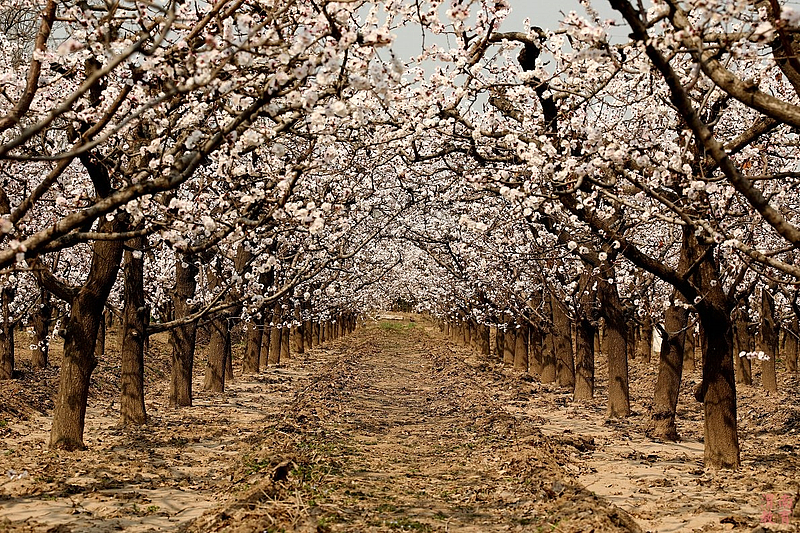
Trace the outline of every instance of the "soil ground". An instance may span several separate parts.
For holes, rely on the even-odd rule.
[[[757,387],[740,389],[739,404],[743,468],[736,472],[711,472],[702,467],[702,413],[690,395],[699,374],[689,373],[679,407],[681,443],[660,443],[644,437],[656,362],[632,361],[631,392],[635,415],[623,420],[604,419],[604,365],[598,360],[596,401],[576,405],[565,392],[498,365],[444,339],[431,324],[418,320],[370,322],[349,336],[328,343],[255,376],[237,376],[222,396],[201,391],[203,364],[197,364],[194,407],[166,409],[167,339],[154,338],[148,358],[148,425],[134,429],[118,427],[118,361],[111,348],[96,372],[87,418],[86,452],[49,451],[46,446],[57,369],[35,374],[27,370],[24,353],[20,358],[21,378],[4,384],[0,392],[0,531],[186,531],[475,531],[799,531],[800,511],[797,505],[800,440],[800,397],[796,376],[780,375],[781,392],[770,396]]]

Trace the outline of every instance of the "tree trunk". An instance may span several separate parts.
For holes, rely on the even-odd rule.
[[[195,346],[196,340],[196,321],[173,328],[169,339],[172,349],[172,365],[169,401],[170,407],[192,406],[192,378]],[[180,257],[176,260],[175,289],[172,301],[176,319],[189,316],[194,308],[187,302],[195,296],[198,270],[191,257]]]
[[[696,354],[695,331],[695,325],[688,326],[688,316],[687,318],[687,326],[689,328],[684,336],[683,357],[683,368],[688,372],[693,372],[696,367]]]
[[[604,336],[604,328],[601,322],[600,326],[595,328],[595,336],[593,340],[593,350],[595,354],[602,355],[603,351],[602,340]]]
[[[521,319],[518,324],[519,326],[516,330],[515,340],[514,361],[514,369],[521,372],[527,372],[529,363],[528,358],[528,324]]]
[[[42,287],[40,294],[38,310],[32,316],[33,340],[35,348],[32,352],[32,356],[31,361],[33,369],[38,370],[44,369],[48,366],[49,362],[50,326],[51,328],[52,314],[51,293]]]
[[[528,344],[529,358],[529,368],[531,372],[540,377],[542,372],[543,364],[543,356],[542,352],[543,344],[543,335],[539,326],[529,326],[529,340]]]
[[[671,305],[665,312],[665,330],[662,334],[659,363],[659,370],[654,392],[653,408],[651,414],[651,428],[653,437],[671,441],[678,441],[679,437],[675,423],[676,411],[682,377],[683,365],[685,360],[683,352],[686,345],[685,341],[688,316],[688,310],[681,305],[674,305],[679,294],[673,294]]]
[[[500,327],[495,327],[495,338],[494,349],[495,359],[498,361],[503,361],[504,356],[503,353],[503,347],[505,343],[504,338],[504,330]]]
[[[557,369],[556,355],[554,341],[554,336],[552,328],[546,328],[541,334],[542,342],[541,356],[542,360],[540,375],[540,379],[542,383],[551,383],[556,381]]]
[[[231,322],[228,322],[228,328],[227,343],[225,361],[225,367],[224,378],[226,383],[233,383],[235,379],[233,371],[233,354],[231,332]]]
[[[513,366],[514,362],[516,342],[516,332],[513,328],[513,324],[507,324],[507,328],[504,332],[503,339],[504,343],[503,348],[503,363],[507,366]]]
[[[653,326],[651,317],[648,314],[644,319],[642,324],[639,330],[639,334],[637,338],[637,357],[642,359],[648,363],[651,361],[652,354],[653,332]]]
[[[556,373],[558,385],[573,390],[575,385],[575,366],[571,338],[571,322],[567,314],[566,309],[561,301],[560,302],[553,294],[551,297],[551,306],[553,314],[553,336],[554,348],[556,356]]]
[[[578,401],[592,400],[594,391],[594,381],[595,339],[597,335],[596,328],[591,320],[585,317],[581,316],[576,325],[576,371],[575,378],[574,399]]]
[[[314,333],[313,322],[309,318],[311,313],[310,307],[304,306],[305,311],[303,315],[304,319],[303,331],[305,336],[304,342],[306,350],[310,350],[315,347],[314,340]]]
[[[105,303],[118,274],[123,252],[123,241],[96,241],[93,245],[92,259],[89,274],[84,285],[80,287],[71,300],[70,312],[65,325],[64,349],[49,445],[53,448],[69,450],[84,449],[83,435],[88,394],[91,374],[97,364],[95,345]],[[99,231],[113,232],[121,230],[121,225],[115,218],[112,222],[104,221],[100,223]]]
[[[208,352],[206,372],[204,382],[204,389],[214,392],[220,393],[224,392],[226,375],[226,363],[230,356],[231,347],[230,334],[227,316],[221,316],[211,321],[211,336],[208,347]]]
[[[752,368],[750,359],[743,354],[752,351],[751,340],[746,319],[746,313],[742,308],[738,308],[735,312],[733,339],[734,343],[733,356],[735,368],[735,378],[737,383],[741,383],[748,386],[752,385]]]
[[[147,420],[144,392],[144,354],[147,324],[149,320],[149,310],[145,302],[144,285],[144,257],[145,237],[138,237],[127,242],[128,248],[124,254],[124,297],[121,360],[122,367],[120,407],[120,425],[143,425]]]
[[[296,325],[291,329],[290,336],[290,342],[289,344],[291,353],[301,354],[305,352],[305,348],[303,340],[303,334],[300,325]]]
[[[619,298],[616,286],[607,282],[606,279],[615,277],[613,269],[606,269],[598,283],[598,295],[605,320],[605,341],[603,345],[603,352],[608,362],[608,397],[607,416],[611,418],[618,417],[626,417],[630,415],[630,407],[627,358],[627,322]]]
[[[704,452],[705,466],[711,468],[738,468],[740,464],[740,452],[738,440],[736,394],[733,358],[733,326],[731,316],[734,307],[733,303],[723,291],[716,260],[714,254],[703,254],[694,278],[700,293],[703,297],[695,306],[704,334],[702,340],[703,366],[702,381],[695,393],[696,399],[704,403],[704,438],[705,448]],[[694,233],[689,231],[690,238],[694,238]]]
[[[260,360],[260,367],[265,368],[269,365],[269,360],[271,345],[270,347],[271,339],[270,341],[272,328],[265,326],[261,339]]]
[[[281,362],[281,330],[276,327],[272,327],[270,330],[270,343],[268,355],[268,365],[273,366],[278,366]]]
[[[255,319],[255,316],[247,326],[245,349],[242,362],[242,372],[245,374],[255,374],[259,372],[261,359],[261,350],[264,332],[264,319]]]
[[[486,325],[482,324],[478,326],[478,348],[480,355],[487,358],[491,358],[490,339],[490,328]]]
[[[0,291],[3,323],[0,326],[0,380],[8,380],[13,379],[15,367],[14,324],[10,309],[11,303],[14,297],[14,289],[10,286],[6,285]]]
[[[463,346],[468,346],[470,341],[470,337],[468,323],[463,320],[459,322],[459,329],[458,327],[459,335],[459,343]]]
[[[290,335],[291,327],[285,326],[281,331],[281,361],[287,361],[290,357],[291,354],[290,349]]]
[[[106,317],[107,312],[104,311],[102,314],[102,319],[99,324],[96,342],[95,343],[95,355],[98,360],[102,358],[105,353],[106,331],[107,330]]]
[[[704,405],[705,423],[704,428],[705,450],[705,466],[712,468],[738,468],[740,464],[736,411],[736,396],[732,354],[732,326],[729,313],[726,309],[708,306],[707,310],[703,310],[700,315],[706,333],[703,338],[704,361],[703,368],[703,381],[696,395]]]
[[[775,323],[774,299],[771,293],[765,288],[762,291],[760,346],[766,357],[761,363],[762,371],[762,384],[765,390],[772,392],[776,392],[778,388],[776,374],[776,360],[778,352],[777,345],[777,329]]]
[[[277,302],[274,306],[271,326],[270,331],[270,342],[268,358],[268,365],[279,365],[281,361],[281,329],[277,327],[281,320],[281,304]],[[322,327],[320,327],[320,335],[322,335]]]
[[[798,318],[795,316],[791,321],[785,332],[786,333],[784,345],[784,356],[787,372],[798,372],[798,350],[800,347],[800,342],[797,341],[800,339],[800,328],[798,322]]]

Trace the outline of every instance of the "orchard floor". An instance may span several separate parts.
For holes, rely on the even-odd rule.
[[[177,410],[166,408],[165,339],[155,339],[148,362],[148,425],[135,429],[117,428],[118,362],[111,351],[97,370],[87,418],[86,452],[53,452],[46,448],[56,371],[34,376],[21,360],[22,378],[3,384],[0,395],[0,531],[102,532],[107,531],[331,531],[562,531],[800,531],[800,508],[797,504],[800,463],[800,393],[796,377],[780,374],[782,393],[768,395],[756,387],[741,388],[739,403],[743,468],[736,472],[713,472],[702,469],[702,419],[700,406],[688,397],[699,374],[688,374],[679,409],[682,443],[659,443],[644,436],[656,364],[631,362],[633,416],[608,422],[604,416],[604,365],[598,360],[596,401],[576,405],[565,392],[476,357],[470,350],[447,342],[431,325],[421,320],[370,323],[351,334],[249,378],[237,376],[223,396],[201,391],[203,365],[197,364],[194,407]]]

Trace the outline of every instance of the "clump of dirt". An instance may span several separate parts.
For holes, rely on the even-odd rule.
[[[15,374],[15,379],[3,383],[3,387],[0,387],[0,426],[0,437],[10,423],[27,419],[35,415],[44,415],[52,410],[54,406],[53,401],[58,382],[58,367],[50,367],[43,370],[32,371],[27,361],[19,365]]]

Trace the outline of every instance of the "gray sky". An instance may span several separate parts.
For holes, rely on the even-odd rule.
[[[513,10],[501,28],[502,31],[523,31],[523,20],[530,17],[531,25],[552,29],[557,28],[564,15],[574,10],[580,15],[585,15],[585,11],[578,0],[509,0]],[[397,31],[397,37],[393,49],[401,58],[406,59],[410,56],[421,54],[421,38],[419,29],[408,29]],[[603,18],[613,18],[619,20],[619,14],[612,10],[606,0],[594,0],[593,5]],[[429,35],[425,37],[427,43],[437,42],[444,47],[444,43],[437,41],[434,36]],[[624,35],[629,32],[620,27],[614,34]]]
[[[563,17],[562,13],[566,14],[573,10],[581,15],[585,15],[585,11],[578,0],[509,0],[513,10],[502,29],[506,31],[522,30],[522,21],[528,16],[533,26],[552,29],[558,27],[560,21]],[[593,5],[603,18],[619,18],[617,13],[611,9],[606,0],[594,0]]]

